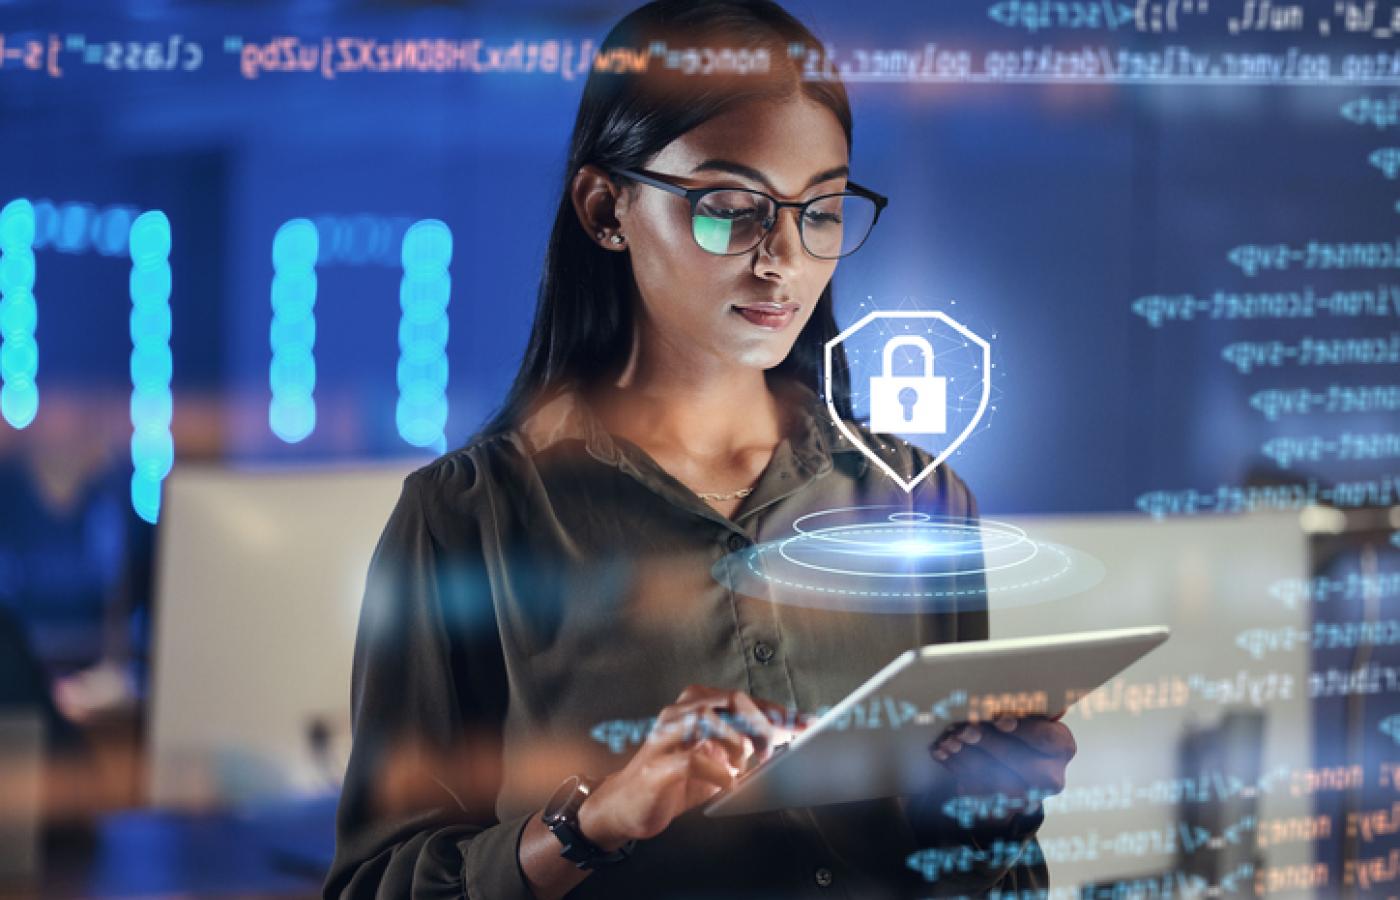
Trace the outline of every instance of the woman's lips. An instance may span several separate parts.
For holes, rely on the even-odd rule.
[[[748,305],[734,305],[732,309],[753,325],[769,330],[779,330],[787,326],[794,318],[798,308],[798,304],[784,303],[773,304],[765,303]]]

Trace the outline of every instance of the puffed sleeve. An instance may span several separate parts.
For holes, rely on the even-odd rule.
[[[479,526],[441,513],[447,497],[459,508],[485,489],[469,456],[460,451],[408,476],[371,559],[358,626],[352,676],[352,748],[337,813],[335,857],[322,889],[324,898],[389,898],[468,897],[474,900],[531,900],[532,894],[517,861],[518,841],[529,815],[502,822],[494,815],[501,770],[501,731],[508,689]]]
[[[922,872],[929,888],[926,896],[983,896],[989,894],[1020,897],[1043,896],[1049,885],[1048,870],[1035,834],[1044,818],[1043,809],[1017,815],[1004,825],[992,828],[978,822],[967,828],[943,809],[950,796],[929,794],[908,799],[905,812],[922,851],[910,860],[910,867]],[[954,579],[954,603],[944,604],[924,615],[955,616],[957,640],[985,640],[990,634],[985,568],[980,548],[960,563],[965,572]],[[943,513],[975,527],[981,523],[976,499],[966,484],[950,471],[944,471],[940,489]]]

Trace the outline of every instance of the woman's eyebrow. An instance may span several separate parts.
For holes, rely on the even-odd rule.
[[[693,173],[704,171],[718,171],[739,175],[763,184],[769,191],[777,191],[762,173],[751,167],[732,161],[720,159],[709,159],[695,166]],[[849,174],[849,166],[841,165],[815,174],[802,190],[804,191],[819,183]]]

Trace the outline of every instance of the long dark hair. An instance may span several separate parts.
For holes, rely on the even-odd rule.
[[[665,41],[670,48],[699,47],[767,50],[768,73],[686,75],[667,69],[648,53],[645,68],[617,73],[594,67],[585,84],[563,174],[563,187],[547,249],[532,330],[521,367],[503,405],[482,431],[487,435],[516,427],[534,401],[564,386],[618,374],[629,358],[634,328],[629,259],[595,245],[579,221],[571,199],[572,180],[582,166],[637,168],[686,132],[736,106],[752,100],[785,100],[802,94],[834,112],[851,146],[852,118],[845,88],[837,79],[804,81],[793,48],[821,48],[820,41],[802,24],[772,0],[653,0],[620,20],[601,44],[598,55],[611,59],[610,51],[649,51],[655,41]],[[772,370],[822,392],[820,380],[825,343],[838,334],[830,282],[788,356]],[[834,406],[843,417],[851,419],[849,377],[843,351],[834,347],[832,379]]]

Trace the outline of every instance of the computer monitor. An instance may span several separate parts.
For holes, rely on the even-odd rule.
[[[166,483],[157,543],[155,616],[150,731],[150,800],[155,807],[178,808],[243,805],[337,791],[349,748],[349,709],[353,645],[369,560],[408,473],[422,462],[401,462],[370,467],[248,471],[210,466],[177,466]]]
[[[1231,864],[1259,852],[1259,866],[1299,863],[1311,849],[1306,841],[1259,847],[1253,833],[1195,854],[1176,836],[1183,827],[1221,819],[1211,833],[1244,833],[1256,819],[1261,824],[1301,822],[1313,815],[1313,798],[1294,794],[1284,773],[1304,775],[1316,765],[1312,740],[1315,712],[1307,692],[1313,656],[1309,639],[1273,649],[1260,645],[1264,635],[1310,635],[1314,610],[1308,602],[1291,602],[1280,586],[1296,585],[1313,573],[1309,517],[1325,510],[1153,519],[1138,515],[1014,517],[1010,521],[1033,538],[1087,553],[1104,565],[1103,579],[1087,591],[1042,603],[999,604],[999,586],[1018,580],[1014,569],[989,575],[992,636],[1026,637],[1081,629],[1165,625],[1173,630],[1170,641],[1064,716],[1079,746],[1068,770],[1066,791],[1046,803],[1047,817],[1039,834],[1057,884],[1110,885],[1166,876],[1180,865],[1196,875],[1205,861],[1226,874]],[[1254,789],[1262,774],[1272,774],[1282,788]],[[1110,844],[1124,852],[1086,850],[1098,839]],[[1183,862],[1174,858],[1177,851],[1193,857]]]

